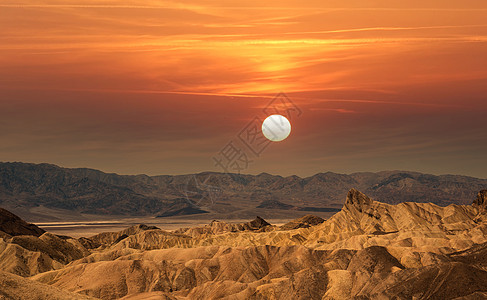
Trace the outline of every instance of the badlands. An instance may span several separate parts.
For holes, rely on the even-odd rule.
[[[487,190],[480,191],[471,205],[449,205],[444,208],[431,203],[406,202],[393,205],[375,201],[359,191],[351,188],[341,210],[326,221],[310,214],[281,226],[275,226],[258,217],[251,222],[235,224],[216,220],[205,226],[166,231],[153,226],[140,225],[131,227],[119,232],[107,232],[88,237],[74,238],[52,234],[24,221],[5,210],[0,210],[0,299],[487,299]]]

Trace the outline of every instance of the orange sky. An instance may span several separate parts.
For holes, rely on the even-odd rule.
[[[50,162],[68,167],[90,167],[118,173],[176,174],[216,170],[212,158],[254,117],[262,114],[262,109],[276,93],[285,92],[304,113],[292,121],[293,131],[286,141],[270,145],[244,172],[308,175],[324,171],[347,172],[404,169],[440,174],[455,173],[487,178],[487,41],[487,4],[485,0],[455,1],[270,1],[161,1],[41,0],[33,1],[4,0],[0,4],[0,161]]]

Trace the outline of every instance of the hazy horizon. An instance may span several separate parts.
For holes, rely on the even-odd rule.
[[[487,178],[466,175],[464,174],[442,173],[433,173],[421,172],[416,170],[396,169],[392,169],[390,170],[364,171],[340,172],[336,172],[332,170],[324,170],[311,174],[307,175],[289,174],[281,174],[266,172],[252,173],[248,172],[240,173],[230,173],[232,174],[245,175],[249,175],[256,176],[262,174],[268,174],[274,176],[288,177],[293,176],[297,176],[301,178],[308,178],[318,174],[329,173],[349,175],[353,174],[364,173],[398,172],[404,172],[419,173],[427,175],[442,176],[460,176],[471,177],[481,179],[487,179]],[[204,173],[217,173],[224,174],[226,173],[221,171],[215,170],[201,170],[190,173],[181,173],[177,174],[173,173],[156,173],[152,174],[148,173],[121,173],[113,171],[94,168],[89,167],[85,167],[79,166],[69,167],[48,162],[33,162],[11,161],[0,161],[0,163],[11,163],[34,164],[43,164],[54,165],[61,168],[70,169],[89,169],[93,170],[100,171],[107,174],[113,174],[125,176],[136,176],[140,175],[155,176],[173,176],[190,175]]]

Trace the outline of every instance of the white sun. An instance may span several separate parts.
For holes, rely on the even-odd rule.
[[[276,114],[270,116],[265,119],[262,125],[262,131],[265,137],[271,141],[276,142],[282,141],[288,137],[291,131],[291,125],[288,119],[281,115]]]

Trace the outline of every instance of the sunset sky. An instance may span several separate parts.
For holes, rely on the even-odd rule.
[[[122,174],[178,174],[221,170],[212,159],[255,117],[265,117],[264,108],[277,93],[284,92],[302,113],[291,116],[292,133],[285,141],[271,144],[242,172],[305,176],[328,171],[344,173],[401,169],[438,174],[460,174],[487,178],[487,0],[333,1],[182,0],[178,1],[29,0],[25,1],[1,0],[0,5],[0,161],[46,162],[68,167],[89,167]]]

